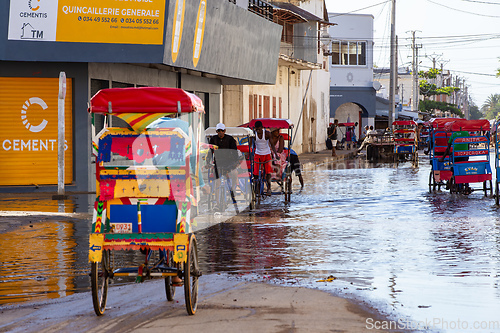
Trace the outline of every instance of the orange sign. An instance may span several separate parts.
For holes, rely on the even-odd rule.
[[[59,0],[56,41],[73,42],[115,43],[132,44],[163,44],[165,0],[139,0],[133,1],[101,0]]]
[[[0,113],[2,117],[2,129],[0,133],[0,185],[40,185],[57,184],[58,113],[59,78],[0,78]],[[67,79],[68,90],[65,101],[65,183],[71,183],[73,178],[72,129],[72,100],[71,79]]]

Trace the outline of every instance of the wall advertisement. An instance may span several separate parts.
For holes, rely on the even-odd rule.
[[[0,115],[2,115],[2,131],[0,131],[0,186],[13,185],[57,185],[58,165],[57,161],[58,149],[58,102],[59,78],[12,78],[0,77]],[[72,81],[68,77],[65,104],[65,184],[71,184],[73,179],[72,106]]]
[[[165,7],[165,0],[10,0],[10,6],[8,40],[39,41],[76,42],[157,45],[163,44],[163,34]]]

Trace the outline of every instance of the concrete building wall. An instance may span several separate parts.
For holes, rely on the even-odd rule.
[[[338,24],[330,27],[329,32],[332,40],[349,41],[362,41],[366,42],[366,65],[359,66],[333,65],[330,60],[331,86],[348,87],[373,87],[373,16],[361,14],[343,14],[329,13],[329,21]]]
[[[376,106],[373,73],[373,16],[361,14],[329,13],[329,21],[338,25],[330,27],[329,31],[332,41],[359,42],[366,42],[366,65],[344,65],[332,64],[332,59],[329,57],[330,75],[330,121],[338,118],[340,123],[349,121],[359,123],[356,134],[359,135],[364,125],[373,125],[376,112]]]
[[[413,78],[410,72],[406,71],[400,71],[398,74],[397,83],[398,87],[397,92],[396,102],[401,101],[404,106],[412,106],[413,96]],[[389,73],[374,73],[374,81],[380,81],[381,87],[377,92],[377,96],[389,99],[389,92],[390,80]]]
[[[186,1],[182,37],[178,57],[174,60],[172,53],[172,32],[174,31],[175,1],[170,1],[168,7],[168,16],[165,35],[165,49],[163,59],[163,64],[201,71],[217,75],[268,84],[274,83],[279,51],[282,27],[226,0],[212,0],[206,8],[205,32],[203,36],[203,42],[199,60],[196,66],[193,60],[193,52],[199,3],[195,1]]]

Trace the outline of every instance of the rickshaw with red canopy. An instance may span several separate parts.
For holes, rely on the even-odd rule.
[[[445,129],[445,124],[457,120],[457,118],[433,118],[429,120],[429,154],[431,169],[429,176],[429,191],[441,190],[441,186],[446,186],[452,176],[450,156],[443,156],[448,147],[448,143],[451,133]]]
[[[264,129],[280,129],[280,135],[285,139],[285,148],[283,152],[286,156],[286,160],[282,163],[277,162],[277,163],[274,167],[275,172],[272,173],[271,182],[277,183],[280,187],[280,192],[272,192],[272,194],[283,194],[285,202],[290,202],[292,193],[291,184],[292,186],[290,159],[290,152],[292,141],[292,130],[294,126],[290,119],[274,118],[258,118],[250,121],[250,122],[240,125],[240,127],[248,127],[254,130],[256,121],[261,121]],[[264,164],[255,162],[253,157],[254,151],[254,147],[250,147],[251,151],[250,159],[252,173],[254,168],[258,168],[258,178],[251,177],[252,195],[250,205],[251,209],[255,208],[266,196],[264,189],[266,181],[266,178]]]
[[[460,119],[445,124],[445,130],[451,132],[451,141],[450,158],[452,175],[449,183],[450,193],[470,194],[474,189],[467,185],[473,183],[483,183],[484,196],[488,196],[488,189],[492,195],[492,175],[489,150],[490,140],[490,122],[484,119],[480,120],[468,120]]]
[[[497,207],[500,203],[500,190],[499,192],[500,185],[499,187],[500,179],[500,121],[496,120],[493,124],[492,131],[492,137],[494,141],[495,161],[495,168],[496,174],[495,172],[496,177],[495,184],[495,200]]]
[[[392,123],[394,130],[393,132],[394,136],[394,157],[396,162],[407,159],[409,157],[412,162],[418,165],[418,140],[416,130],[417,132],[417,124],[412,120],[399,120]]]
[[[94,311],[99,316],[105,312],[110,279],[132,277],[138,283],[150,278],[164,278],[167,301],[173,301],[176,286],[184,286],[186,310],[191,316],[196,312],[198,297],[198,279],[201,275],[198,263],[197,244],[192,225],[196,210],[200,178],[199,153],[202,134],[204,108],[200,98],[181,89],[156,87],[138,88],[115,88],[99,90],[90,100],[89,112],[92,116],[101,115],[105,116],[104,127],[93,139],[96,170],[96,198],[89,242],[89,260],[91,264],[91,282]],[[140,251],[144,256],[144,262],[136,267],[116,267],[120,262],[114,260],[115,254],[121,251]],[[112,115],[114,123],[124,125],[108,127]]]

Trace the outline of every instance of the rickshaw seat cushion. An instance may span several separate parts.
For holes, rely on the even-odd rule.
[[[141,205],[141,216],[142,232],[176,232],[177,211],[177,207],[174,201],[167,201],[169,204],[155,205]],[[132,232],[138,232],[137,205],[110,205],[110,223],[132,223]]]

